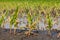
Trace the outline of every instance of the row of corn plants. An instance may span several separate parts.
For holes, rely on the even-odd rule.
[[[25,33],[28,37],[29,36],[31,35],[31,31],[37,28],[36,27],[35,25],[40,21],[41,17],[41,13],[32,13],[28,11],[30,10],[27,10],[26,14],[27,12],[26,16],[27,14],[27,19],[28,23],[27,26],[28,24],[27,28],[30,29]],[[18,16],[19,12],[18,14],[19,6],[17,6],[15,12],[11,14],[13,15],[11,15],[9,20],[10,22],[10,34],[12,30],[12,25],[14,25],[14,34],[16,34],[16,31],[18,23],[17,20]],[[52,22],[52,18],[50,13],[46,13],[46,21],[48,25],[47,28],[49,35],[53,24]],[[7,10],[5,14],[2,13],[1,15],[0,22],[0,28],[1,26],[5,20],[5,16],[6,18],[8,14],[8,12]]]

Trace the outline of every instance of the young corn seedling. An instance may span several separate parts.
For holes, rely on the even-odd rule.
[[[5,18],[7,15],[7,10],[6,13],[2,13],[0,17],[0,31],[1,33],[1,28],[5,29],[4,28]]]
[[[0,27],[1,29],[4,24],[5,18],[5,16],[6,18],[8,13],[7,12],[8,12],[7,10],[6,13],[4,15],[3,13],[1,14],[0,23]]]
[[[1,14],[0,23],[0,33],[1,31],[1,26],[4,20],[3,14],[2,16]]]
[[[35,29],[37,28],[34,26],[37,22],[38,22],[40,17],[37,17],[33,23],[33,20],[36,15],[38,16],[35,12],[34,14],[28,13],[27,15],[28,27],[29,29],[27,33],[26,31],[26,36],[30,37],[29,36],[31,35],[31,31]]]
[[[48,33],[51,37],[51,30],[53,23],[52,24],[52,19],[50,14],[48,14],[47,16],[46,14],[47,21],[46,19],[48,26],[47,27]]]
[[[4,14],[2,14],[0,20],[0,28],[2,24],[4,19]]]
[[[16,27],[16,22],[18,15],[18,5],[15,12],[10,18],[10,34],[11,32],[12,26],[14,23],[14,33],[15,35]]]

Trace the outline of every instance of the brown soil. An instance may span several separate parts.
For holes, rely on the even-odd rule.
[[[28,37],[23,33],[25,32],[16,33],[16,35],[13,34],[13,31],[11,35],[9,32],[10,31],[6,31],[2,30],[0,32],[0,40],[60,40],[60,38],[58,38],[56,37],[58,33],[55,34],[50,36],[47,34],[45,33],[47,32],[41,31],[38,33],[33,33],[37,35],[31,35]],[[53,32],[55,32],[54,30]]]

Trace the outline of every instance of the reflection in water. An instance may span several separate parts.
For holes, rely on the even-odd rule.
[[[44,21],[43,17],[39,23],[39,29],[44,30],[46,30],[44,22]]]
[[[55,19],[57,18],[53,19],[53,24],[52,29],[57,29],[58,25],[57,23],[57,19]]]
[[[26,27],[27,23],[27,21],[26,16],[23,17],[19,19],[18,29],[21,27]],[[39,22],[37,27],[41,30],[46,30],[46,24],[44,23],[45,19],[46,18],[41,18],[40,22]],[[59,16],[58,21],[55,19],[53,19],[53,21],[54,25],[53,25],[52,29],[56,29],[60,30],[60,18]],[[8,20],[6,20],[6,24],[5,22],[4,27],[8,29],[9,27],[10,29],[9,25],[10,27]],[[12,25],[12,28],[14,28],[14,25]],[[55,22],[55,23],[54,24],[54,22]]]
[[[54,24],[52,28],[55,29],[60,30],[60,17],[56,18],[58,19],[53,20]]]

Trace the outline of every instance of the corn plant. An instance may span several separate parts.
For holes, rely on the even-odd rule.
[[[52,18],[50,14],[49,13],[46,15],[47,21],[48,27],[47,25],[48,34],[51,35],[51,30],[53,23],[52,22]]]
[[[10,17],[10,34],[11,32],[12,26],[14,23],[15,28],[14,26],[14,33],[15,35],[16,27],[16,22],[18,15],[18,7],[17,7],[14,14]]]
[[[4,14],[2,14],[0,20],[0,28],[2,24],[4,19]]]
[[[7,9],[6,13],[2,13],[1,15],[0,22],[0,28],[1,26],[5,20],[5,18],[6,18],[8,14],[8,10]]]
[[[38,17],[40,16],[35,13],[32,14],[28,12],[27,14],[27,18],[29,31],[26,33],[28,37],[30,35],[32,30],[36,29],[36,27],[34,25],[38,22],[40,17]],[[35,21],[33,21],[34,19],[34,17],[36,17]]]

